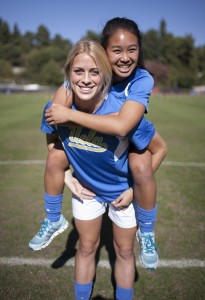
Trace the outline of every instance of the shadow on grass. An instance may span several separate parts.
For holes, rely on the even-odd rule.
[[[76,251],[76,246],[78,239],[78,233],[75,226],[73,218],[71,222],[72,222],[73,228],[68,237],[66,244],[65,249],[59,257],[52,263],[51,267],[55,269],[57,269],[63,267],[69,259],[75,257]]]

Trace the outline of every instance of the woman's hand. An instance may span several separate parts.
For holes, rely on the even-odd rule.
[[[70,169],[65,172],[65,176],[64,181],[66,186],[70,189],[72,193],[82,200],[91,200],[96,194],[89,190],[83,187],[77,179],[73,177]]]
[[[46,119],[46,121],[49,125],[62,124],[68,122],[69,122],[69,114],[71,110],[71,109],[65,106],[58,104],[52,104],[52,105],[50,108],[46,109],[45,115]]]
[[[76,189],[78,193],[79,194],[81,199],[86,200],[91,200],[94,196],[95,198],[96,194],[82,186],[80,182],[75,178],[73,177],[72,181],[75,186]]]
[[[117,208],[119,208],[123,210],[127,208],[131,203],[133,199],[134,195],[133,193],[133,189],[131,188],[129,188],[129,189],[123,192],[116,200],[112,202],[112,205]]]

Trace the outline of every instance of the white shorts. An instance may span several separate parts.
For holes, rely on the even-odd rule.
[[[135,212],[134,205],[136,204],[132,203],[131,203],[128,208],[124,209],[125,210],[115,208],[111,203],[103,203],[99,202],[93,198],[92,200],[81,200],[75,196],[73,194],[72,200],[72,204],[73,214],[74,218],[81,220],[91,220],[96,218],[104,214],[107,206],[109,210],[108,213],[109,218],[118,226],[122,228],[132,228],[136,226],[137,226],[137,222]]]

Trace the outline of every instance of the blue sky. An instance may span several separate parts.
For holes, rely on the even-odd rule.
[[[135,0],[47,0],[0,0],[0,17],[9,24],[11,30],[13,30],[13,26],[16,22],[22,34],[27,31],[36,32],[39,25],[45,25],[49,31],[51,37],[58,33],[64,38],[69,39],[74,43],[86,34],[86,30],[91,30],[97,33],[101,31],[107,20],[117,16],[130,18],[136,21],[141,31],[145,32],[150,29],[158,30],[161,19],[165,19],[167,26],[167,32],[171,33],[175,36],[184,36],[190,33],[195,40],[195,46],[205,45],[205,0],[154,0],[144,0],[139,1]]]

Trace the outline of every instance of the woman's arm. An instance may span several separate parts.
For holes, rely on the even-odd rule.
[[[82,200],[89,200],[94,199],[92,198],[96,196],[96,194],[89,190],[85,188],[84,187],[76,178],[72,176],[72,173],[70,169],[68,169],[65,173],[65,177],[64,181],[66,185],[70,190],[71,192]]]
[[[123,210],[127,208],[132,202],[134,198],[133,189],[134,188],[129,188],[129,189],[123,192],[116,200],[112,202],[112,204],[114,207],[119,208]]]
[[[53,99],[52,103],[55,104],[59,104],[69,107],[73,106],[72,105],[72,100],[73,102],[72,96],[72,92],[63,85],[59,87],[56,92]]]
[[[115,135],[126,136],[139,122],[147,109],[148,104],[152,89],[154,85],[153,77],[146,71],[142,70],[138,73],[136,73],[134,78],[129,84],[129,91],[127,96],[127,99],[121,108],[119,113],[116,115],[93,115],[84,113],[79,111],[68,109],[63,108],[59,106],[53,106],[46,111],[46,118],[47,122],[51,125],[57,124],[61,124],[67,126],[66,122],[71,122],[106,134]],[[60,94],[56,94],[54,98],[60,97],[59,98],[63,97],[63,93],[65,93],[66,87],[62,86],[65,90]],[[131,95],[132,100],[129,100],[129,95]],[[69,105],[65,105],[70,108],[71,106],[69,101]],[[134,99],[138,101],[131,101]],[[54,101],[54,103],[60,103],[55,101]]]
[[[68,122],[77,123],[77,124],[106,134],[124,136],[128,134],[128,132],[132,130],[139,122],[144,114],[145,108],[143,104],[133,101],[127,100],[123,105],[121,109],[117,115],[96,115],[88,114],[75,110],[70,109],[67,107],[60,105],[53,105],[48,109],[47,109],[45,114],[47,123],[50,125],[67,123]]]

